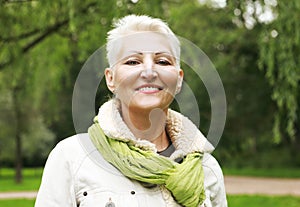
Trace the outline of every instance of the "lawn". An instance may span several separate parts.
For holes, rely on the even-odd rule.
[[[1,169],[0,170],[0,192],[15,191],[30,191],[37,190],[39,187],[41,179],[42,172],[42,168],[28,168],[23,170],[23,175],[24,179],[22,183],[20,184],[16,184],[14,180],[14,173],[13,169],[3,168]]]
[[[266,207],[299,207],[300,205],[300,197],[284,196],[268,196],[252,195],[250,196],[246,195],[242,195],[234,196],[230,195],[229,197],[228,195],[228,206],[231,207],[257,207],[261,206]]]
[[[15,184],[14,179],[14,170],[7,168],[0,168],[0,192],[15,191],[31,191],[38,190],[40,184],[43,168],[27,168],[23,170],[23,175],[24,179],[21,184]],[[291,178],[300,178],[300,169],[290,169],[286,168],[276,169],[261,169],[247,168],[237,169],[229,168],[231,169],[223,168],[224,175],[251,176],[268,177]]]
[[[300,205],[300,197],[280,196],[273,197],[265,196],[245,196],[241,195],[235,196],[230,195],[229,197],[228,195],[228,206],[231,207],[257,207],[261,206],[266,207],[299,207]],[[34,200],[22,199],[18,199],[14,200],[0,200],[0,206],[11,207],[33,207],[34,203]]]
[[[31,199],[9,199],[5,200],[0,200],[0,206],[7,207],[33,207],[34,205],[35,200]]]
[[[228,207],[256,207],[260,206],[267,207],[300,207],[300,197],[284,196],[280,196],[240,195],[228,195]],[[23,183],[18,185],[14,184],[14,171],[11,169],[2,168],[0,171],[0,192],[15,191],[24,191],[28,190],[31,191],[38,190],[42,173],[42,168],[30,169],[24,169],[23,173],[24,179]],[[269,177],[294,178],[300,178],[300,169],[274,169],[270,170],[262,169],[224,169],[224,174],[227,175],[252,176]],[[34,203],[34,199],[6,199],[4,200],[0,200],[0,206],[11,207],[33,207]]]
[[[287,178],[300,178],[300,168],[274,168],[270,169],[252,168],[223,168],[223,171],[224,175],[228,175],[247,176],[264,177],[268,177]]]

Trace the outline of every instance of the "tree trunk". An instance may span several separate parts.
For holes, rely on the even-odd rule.
[[[21,130],[21,118],[22,120],[21,110],[19,107],[18,88],[19,87],[14,87],[13,90],[13,100],[15,115],[15,124],[16,128],[15,139],[15,163],[15,182],[19,184],[20,183],[22,182],[22,149]]]
[[[16,149],[15,166],[15,182],[17,183],[21,183],[22,181],[22,148],[20,132],[18,130],[16,133]]]

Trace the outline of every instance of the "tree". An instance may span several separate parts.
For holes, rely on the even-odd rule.
[[[1,25],[0,44],[0,69],[1,91],[5,91],[9,98],[2,101],[11,104],[4,109],[13,121],[9,123],[4,122],[7,117],[1,117],[1,122],[6,129],[1,135],[1,145],[13,136],[15,140],[15,150],[16,181],[21,183],[21,169],[24,158],[29,157],[28,152],[37,153],[30,150],[23,154],[24,148],[28,149],[30,143],[39,135],[44,134],[46,143],[50,140],[54,131],[57,141],[74,133],[74,128],[72,124],[72,91],[77,75],[86,59],[97,49],[105,43],[106,33],[111,27],[113,19],[135,11],[140,11],[142,7],[149,12],[151,11],[157,15],[164,15],[161,11],[162,0],[156,0],[150,4],[146,2],[136,4],[132,1],[126,0],[100,1],[90,0],[82,2],[78,0],[70,1],[65,0],[55,1],[12,1],[8,0],[1,3],[0,12]],[[33,126],[40,126],[44,133],[38,132]],[[45,149],[41,145],[37,148]],[[52,148],[53,144],[47,147]]]
[[[231,159],[232,155],[241,153],[248,154],[258,153],[262,143],[274,144],[268,133],[272,124],[272,116],[275,110],[274,105],[270,98],[271,88],[283,93],[284,87],[269,84],[264,77],[263,72],[278,74],[279,60],[275,42],[281,37],[289,35],[283,33],[284,29],[279,30],[274,22],[266,27],[254,14],[255,23],[249,16],[243,14],[250,5],[258,5],[257,1],[227,1],[228,6],[216,7],[213,0],[202,1],[200,5],[198,0],[155,0],[151,1],[115,0],[107,1],[90,0],[82,1],[76,0],[42,1],[14,1],[6,0],[1,3],[0,9],[1,29],[0,40],[0,100],[1,106],[0,129],[0,152],[4,162],[8,162],[12,159],[7,151],[16,148],[12,146],[12,138],[19,141],[18,160],[29,163],[33,156],[39,154],[42,159],[52,147],[51,140],[55,139],[55,143],[75,133],[72,121],[72,97],[73,89],[77,76],[83,65],[90,55],[100,47],[104,46],[107,32],[115,19],[131,13],[140,14],[146,14],[161,18],[166,21],[177,34],[190,40],[203,50],[213,61],[223,81],[227,95],[228,105],[228,117],[224,137],[221,141],[221,161],[225,158]],[[201,114],[201,128],[205,133],[210,123],[210,104],[204,87],[200,79],[194,79],[195,75],[185,67],[186,80],[197,98]],[[108,98],[102,95],[109,93],[102,81],[96,99],[96,108]],[[280,113],[280,134],[286,139],[287,135],[283,133],[285,129],[285,114],[292,114],[285,108]],[[273,72],[268,72],[270,60],[274,60],[274,67]],[[36,149],[30,148],[31,143],[38,141],[40,145]],[[289,85],[285,84],[289,90],[287,98],[295,91]],[[259,43],[257,36],[265,29],[264,35]],[[293,50],[294,54],[298,52],[296,43]],[[273,35],[279,33],[275,39],[270,36],[271,31]],[[263,70],[258,69],[258,59]],[[285,37],[279,41],[284,45]],[[296,102],[299,106],[299,95]],[[10,148],[4,149],[7,144]],[[42,129],[36,132],[36,128]],[[295,135],[300,132],[296,130]]]
[[[266,74],[266,78],[272,88],[272,99],[276,102],[277,110],[275,114],[273,131],[275,142],[281,142],[288,143],[293,149],[294,155],[298,154],[300,147],[300,107],[300,41],[300,24],[298,20],[300,17],[300,5],[299,1],[277,1],[276,12],[278,16],[271,24],[266,27],[260,38],[260,67]],[[298,155],[298,161],[300,164],[300,158]]]
[[[244,160],[255,156],[259,157],[259,153],[267,151],[263,146],[272,146],[271,135],[267,134],[272,127],[271,121],[274,108],[270,96],[271,92],[270,88],[265,80],[263,72],[259,70],[258,65],[259,45],[257,38],[263,28],[259,25],[249,30],[245,25],[238,24],[236,19],[239,17],[234,14],[237,5],[229,5],[223,8],[212,8],[205,5],[200,5],[196,0],[193,4],[190,0],[189,3],[173,8],[170,12],[171,20],[170,24],[174,27],[175,32],[189,39],[204,51],[212,61],[220,75],[224,85],[226,93],[227,105],[227,118],[224,133],[216,153],[221,162],[229,164],[235,163],[231,158],[235,156],[237,161],[243,165],[247,164]],[[193,89],[199,103],[199,110],[201,113],[201,130],[206,131],[210,121],[210,107],[209,98],[202,83],[188,68],[185,68],[185,79]]]

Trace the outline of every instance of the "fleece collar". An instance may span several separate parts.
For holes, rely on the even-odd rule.
[[[167,118],[166,129],[176,150],[170,157],[173,160],[180,157],[183,157],[188,154],[194,152],[211,152],[215,149],[204,136],[192,122],[188,118],[177,112],[170,109],[169,108]],[[155,151],[156,152],[157,150],[154,144],[146,140],[143,140],[134,136],[123,120],[120,114],[119,109],[119,103],[116,99],[112,99],[101,106],[99,110],[98,117],[98,121],[103,131],[108,137],[119,140],[132,142],[134,145],[143,149]]]

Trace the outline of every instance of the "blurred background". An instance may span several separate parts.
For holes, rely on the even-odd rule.
[[[260,0],[150,0],[88,0],[84,1],[74,0],[1,0],[0,11],[0,161],[0,179],[6,169],[13,169],[15,179],[17,183],[22,182],[22,168],[42,168],[51,149],[61,140],[75,133],[72,118],[72,93],[77,76],[83,65],[91,54],[106,43],[106,34],[110,29],[113,21],[128,14],[145,14],[165,20],[176,34],[189,40],[201,48],[214,64],[223,82],[227,100],[227,119],[223,135],[214,153],[220,164],[224,169],[225,174],[239,170],[248,169],[248,173],[277,171],[281,169],[290,169],[287,173],[300,172],[300,110],[300,1]],[[193,70],[188,70],[183,62],[182,66],[185,71],[185,80],[197,98],[201,119],[200,129],[206,135],[210,122],[210,107],[209,98],[201,80],[194,78]],[[97,108],[110,97],[103,80],[99,87],[96,103]]]

